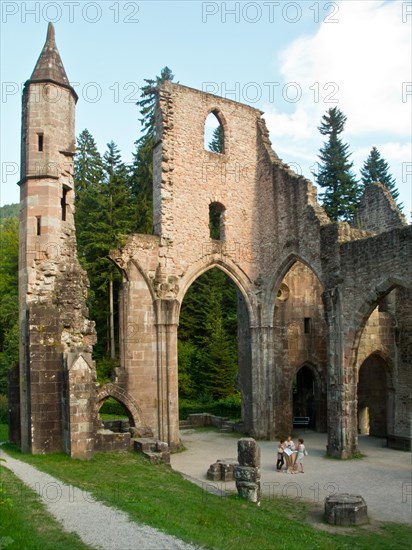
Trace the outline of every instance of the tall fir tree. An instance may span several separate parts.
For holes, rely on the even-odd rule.
[[[237,370],[237,292],[234,283],[217,267],[206,272],[195,281],[188,290],[182,305],[179,326],[179,391],[181,397],[199,399],[204,395],[216,399],[236,393],[234,382]]]
[[[329,109],[322,118],[319,130],[321,134],[327,136],[328,140],[320,150],[320,162],[318,174],[314,175],[319,186],[324,190],[320,195],[326,212],[333,221],[350,221],[353,217],[359,201],[360,191],[357,180],[352,172],[353,162],[349,161],[350,154],[348,144],[344,144],[339,136],[343,132],[347,118],[336,106]]]
[[[74,179],[75,185],[76,201],[79,201],[84,191],[92,185],[97,185],[101,183],[103,179],[103,164],[101,156],[98,150],[94,139],[88,129],[84,129],[80,134],[77,140],[75,165],[74,168]]]
[[[88,135],[86,153],[75,160],[75,184],[78,190],[76,217],[77,236],[80,262],[87,271],[90,280],[89,303],[91,319],[95,320],[98,337],[95,353],[96,358],[109,357],[113,360],[116,354],[115,335],[117,331],[116,304],[116,290],[120,282],[119,274],[108,257],[109,252],[123,242],[125,236],[133,231],[132,214],[133,210],[126,166],[122,161],[118,147],[111,141],[107,146],[107,150],[102,159],[96,148],[90,146],[95,141]],[[89,165],[86,173],[82,168],[82,162],[85,156],[88,160]],[[92,148],[93,154],[89,153]]]
[[[368,157],[365,161],[362,168],[360,170],[362,183],[366,186],[374,182],[379,182],[386,186],[390,192],[398,208],[402,209],[403,205],[397,201],[399,196],[399,192],[396,186],[396,181],[389,172],[389,164],[382,158],[378,149],[374,146],[371,150]]]
[[[209,147],[210,151],[217,153],[223,153],[224,145],[223,134],[223,130],[221,125],[219,124],[213,131],[212,139],[210,143],[209,142]]]
[[[142,88],[141,99],[137,104],[140,108],[142,130],[143,134],[136,142],[136,150],[133,156],[133,161],[130,172],[130,186],[135,204],[134,223],[134,231],[138,233],[151,234],[153,230],[153,149],[155,142],[155,94],[157,86],[166,81],[172,81],[174,77],[173,73],[168,67],[164,67],[161,71],[160,76],[156,76],[155,79],[145,79],[146,84]]]

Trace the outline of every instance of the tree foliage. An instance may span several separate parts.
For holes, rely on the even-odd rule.
[[[353,217],[359,201],[360,190],[356,179],[352,171],[353,163],[349,161],[350,154],[348,144],[343,143],[340,136],[344,129],[347,117],[336,107],[329,109],[322,118],[319,130],[321,134],[327,136],[327,141],[320,150],[320,162],[318,174],[314,175],[319,186],[324,190],[320,195],[325,210],[331,219],[335,221],[343,220],[350,221]]]
[[[224,147],[223,130],[221,125],[219,124],[213,131],[211,143],[210,141],[209,146],[209,150],[212,152],[219,153],[223,153],[224,151]]]
[[[184,399],[200,399],[206,396],[216,399],[235,394],[235,379],[237,371],[237,291],[233,282],[218,267],[206,272],[195,281],[188,290],[183,301],[180,317],[179,332],[179,387],[180,397]]]
[[[111,293],[113,287],[113,300],[116,307],[117,289],[120,283],[120,277],[117,270],[108,257],[109,252],[121,243],[124,235],[134,232],[133,208],[127,170],[116,144],[112,141],[107,146],[107,150],[102,158],[95,147],[93,138],[89,135],[83,153],[75,163],[75,182],[77,190],[75,219],[76,223],[79,258],[83,266],[87,270],[90,281],[89,301],[90,315],[96,323],[98,341],[95,351],[96,358],[116,355],[110,337],[110,313]],[[82,162],[84,158],[88,159],[87,171],[82,170]]]
[[[374,182],[379,182],[386,186],[390,192],[395,202],[399,208],[402,208],[402,204],[398,202],[399,192],[396,186],[396,181],[389,172],[389,164],[382,158],[380,153],[374,145],[371,150],[368,157],[365,161],[362,168],[360,170],[362,183],[366,186],[371,184]]]
[[[155,142],[155,112],[156,90],[159,85],[166,81],[172,81],[174,77],[173,73],[168,67],[164,67],[161,71],[160,76],[157,76],[153,79],[145,79],[145,84],[142,88],[141,98],[137,104],[140,108],[142,130],[143,134],[136,142],[136,149],[133,155],[133,161],[130,173],[130,186],[135,205],[135,211],[134,216],[137,233],[152,234],[153,230],[153,149]]]
[[[7,373],[8,369],[14,367],[18,362],[19,315],[18,302],[18,217],[8,217],[0,221],[0,394],[7,394]]]

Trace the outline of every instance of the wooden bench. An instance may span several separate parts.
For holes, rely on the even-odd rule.
[[[295,426],[299,426],[308,427],[310,422],[310,417],[302,416],[298,416],[300,417],[294,417],[293,420],[293,425]]]

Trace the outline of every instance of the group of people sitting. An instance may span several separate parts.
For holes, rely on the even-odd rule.
[[[302,437],[298,439],[298,445],[296,446],[292,439],[292,436],[288,436],[287,440],[280,440],[279,447],[278,446],[276,469],[280,472],[285,463],[284,472],[294,474],[299,473],[304,473],[303,462],[304,457],[307,453]],[[300,470],[297,468],[300,467]]]

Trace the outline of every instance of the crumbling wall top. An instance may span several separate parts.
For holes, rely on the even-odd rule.
[[[361,199],[360,204],[355,216],[354,226],[359,229],[380,233],[405,226],[406,222],[405,218],[397,206],[388,188],[381,183],[374,183],[367,186]]]

